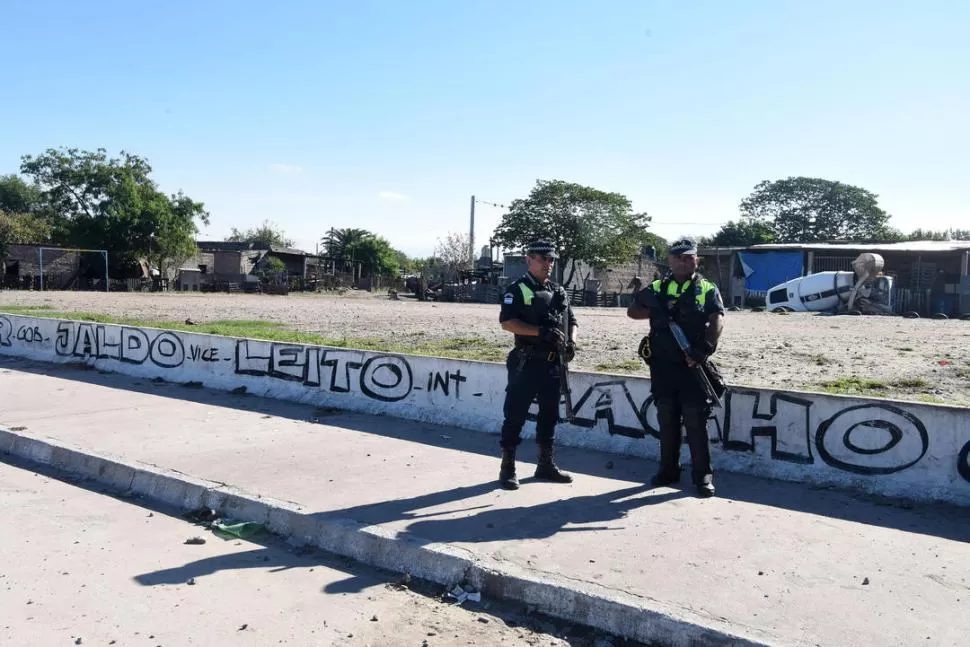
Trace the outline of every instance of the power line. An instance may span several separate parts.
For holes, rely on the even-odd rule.
[[[478,203],[485,204],[491,206],[505,209],[510,208],[506,205],[500,204],[475,198],[475,202]]]

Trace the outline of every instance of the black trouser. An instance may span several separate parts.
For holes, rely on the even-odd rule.
[[[536,349],[523,349],[515,348],[508,354],[507,361],[508,381],[504,406],[504,422],[502,427],[500,445],[504,448],[515,448],[521,443],[521,432],[533,400],[538,396],[538,412],[536,426],[536,440],[538,444],[551,444],[554,438],[555,426],[559,417],[560,391],[560,369],[557,356],[553,355],[549,362],[549,352]]]
[[[657,409],[661,445],[660,476],[673,478],[679,475],[682,438],[682,424],[685,429],[691,456],[693,484],[711,483],[713,475],[710,453],[710,444],[707,429],[707,421],[711,412],[711,406],[706,400],[704,392],[687,364],[656,362],[651,364],[651,389]]]

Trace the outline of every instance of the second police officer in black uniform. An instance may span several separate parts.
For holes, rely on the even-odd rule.
[[[537,479],[561,483],[572,483],[572,477],[560,471],[554,461],[553,447],[555,428],[559,418],[562,373],[559,362],[561,356],[567,363],[574,358],[577,323],[564,289],[548,279],[557,255],[551,242],[539,240],[526,247],[527,273],[509,285],[504,295],[499,318],[503,329],[514,334],[515,346],[507,358],[508,381],[504,406],[504,421],[501,432],[502,461],[499,480],[505,489],[517,489],[519,485],[515,470],[516,450],[521,441],[521,432],[533,401],[537,399],[536,441],[538,446],[538,462],[535,474]]]
[[[645,341],[650,351],[642,353],[650,368],[652,394],[657,408],[660,438],[660,469],[651,482],[655,487],[679,482],[680,476],[681,427],[685,428],[691,456],[693,482],[701,496],[714,496],[714,490],[707,422],[711,412],[711,404],[691,368],[696,361],[704,361],[715,352],[723,327],[724,305],[717,286],[697,273],[697,249],[694,240],[682,239],[672,243],[669,252],[670,271],[668,275],[649,284],[637,293],[627,312],[630,319],[650,319],[650,331]],[[691,346],[691,357],[687,358],[666,324],[668,317],[681,326]]]

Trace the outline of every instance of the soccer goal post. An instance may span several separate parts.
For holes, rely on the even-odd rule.
[[[94,276],[103,277],[105,292],[110,290],[108,250],[96,249],[38,247],[39,290],[78,290],[83,279]],[[103,272],[96,266],[102,263],[92,263],[91,255],[96,255],[103,264]]]

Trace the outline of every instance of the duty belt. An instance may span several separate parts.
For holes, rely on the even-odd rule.
[[[542,350],[536,344],[516,343],[515,348],[525,353],[527,359],[537,358],[542,358],[549,362],[553,362],[557,361],[559,355],[558,351],[552,350]]]

